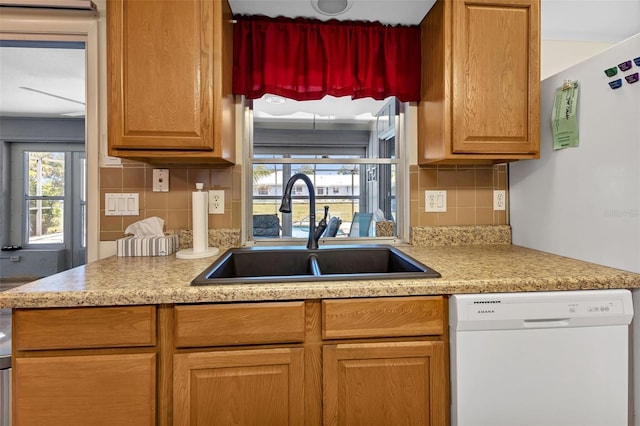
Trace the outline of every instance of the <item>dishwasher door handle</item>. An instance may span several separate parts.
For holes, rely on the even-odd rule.
[[[525,319],[523,322],[525,328],[553,328],[568,327],[570,324],[570,318],[544,318],[542,319]]]

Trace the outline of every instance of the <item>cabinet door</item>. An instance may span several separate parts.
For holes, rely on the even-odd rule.
[[[174,425],[228,426],[297,425],[303,424],[304,407],[303,394],[303,348],[279,348],[273,349],[188,353],[174,355]]]
[[[453,22],[452,149],[453,153],[536,154],[539,147],[539,0],[475,0],[471,1],[453,1]]]
[[[143,157],[182,158],[218,158],[233,160],[230,145],[235,144],[234,129],[234,99],[231,90],[232,52],[232,16],[227,0],[109,0],[107,4],[109,148],[110,155],[133,158]]]
[[[444,343],[439,341],[416,341],[409,342],[369,343],[325,345],[323,355],[324,425],[374,426],[401,425],[411,426],[426,425],[447,425],[447,384]]]
[[[119,354],[117,355],[95,355],[17,358],[15,362],[14,382],[15,426],[43,425],[56,426],[72,426],[101,425],[108,426],[155,425],[156,389],[156,354]]]

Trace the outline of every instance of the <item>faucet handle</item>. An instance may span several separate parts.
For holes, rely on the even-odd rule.
[[[324,217],[321,219],[316,228],[313,237],[315,242],[317,243],[327,227],[327,219],[329,208],[329,206],[324,206]]]

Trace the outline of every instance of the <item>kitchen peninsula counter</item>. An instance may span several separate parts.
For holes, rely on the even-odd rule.
[[[4,292],[0,292],[0,308],[31,308],[132,305],[265,301],[396,296],[499,292],[521,292],[567,290],[578,290],[640,287],[640,275],[594,264],[508,244],[424,247],[420,246],[400,246],[402,251],[441,273],[442,277],[433,279],[394,279],[202,286],[190,286],[191,281],[217,258],[215,257],[193,260],[176,259],[175,255],[163,257],[110,257],[59,273]]]

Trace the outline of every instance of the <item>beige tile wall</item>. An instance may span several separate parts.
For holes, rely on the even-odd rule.
[[[455,165],[418,167],[412,165],[410,169],[411,226],[476,225],[503,225],[508,223],[507,211],[493,211],[493,189],[500,189],[507,190],[507,167],[504,163],[499,165]],[[425,212],[425,190],[447,190],[447,212],[439,213]]]
[[[221,215],[209,215],[209,229],[241,228],[241,166],[191,168],[184,166],[168,167],[170,171],[170,193],[152,192],[152,169],[159,167],[135,162],[125,162],[121,167],[103,167],[100,171],[100,209],[101,213],[100,234],[101,241],[112,241],[122,237],[127,226],[136,221],[155,215],[165,220],[165,230],[191,229],[191,193],[195,188],[195,182],[203,182],[206,189],[225,189],[225,213]],[[507,189],[507,165],[471,165],[467,166],[430,166],[424,167],[410,166],[411,226],[454,225],[503,225],[509,222],[505,211],[493,211],[493,189]],[[139,193],[140,216],[104,216],[104,194],[108,192]],[[425,200],[423,192],[428,189],[447,189],[447,213],[424,213]]]
[[[209,229],[240,228],[241,220],[241,173],[240,166],[219,166],[190,168],[183,166],[168,167],[170,192],[152,192],[152,169],[166,167],[148,165],[135,162],[123,162],[122,167],[104,167],[100,169],[100,241],[112,241],[123,237],[125,228],[132,223],[151,216],[156,216],[165,220],[165,230],[192,229],[191,202],[191,194],[195,189],[195,182],[203,182],[206,189],[223,189],[225,193],[225,213],[221,215],[209,215]],[[140,216],[105,216],[104,194],[109,192],[124,193],[139,193]]]

